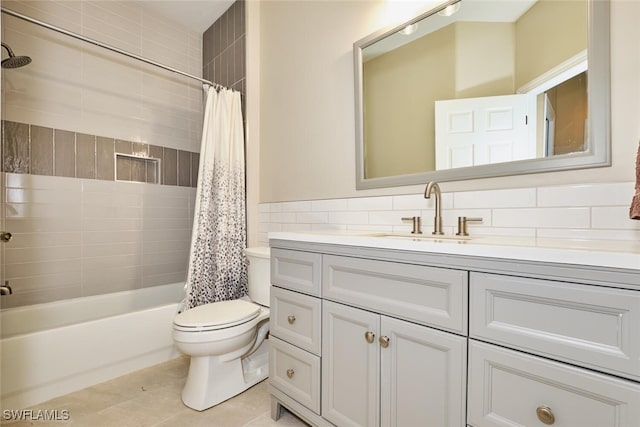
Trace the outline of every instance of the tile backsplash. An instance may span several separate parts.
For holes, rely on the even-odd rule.
[[[91,179],[128,181],[190,187],[196,187],[199,161],[199,153],[154,145],[68,131],[9,121],[2,121],[2,172]]]
[[[470,235],[495,235],[607,240],[640,240],[640,221],[629,220],[629,205],[634,192],[634,182],[622,182],[512,189],[459,192],[446,192],[446,184],[442,196],[443,228],[446,234],[453,234],[456,230],[458,216],[483,217],[482,223],[468,223]],[[390,231],[411,232],[411,224],[402,222],[401,217],[421,216],[423,223],[423,232],[430,233],[433,228],[433,200],[426,200],[422,194],[407,195],[265,203],[259,204],[259,244],[268,246],[268,233],[274,231]]]

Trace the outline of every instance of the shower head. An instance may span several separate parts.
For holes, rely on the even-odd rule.
[[[16,56],[8,45],[3,42],[2,41],[1,46],[7,50],[9,57],[1,61],[1,67],[10,69],[17,68],[27,65],[32,61],[30,57],[26,56]]]

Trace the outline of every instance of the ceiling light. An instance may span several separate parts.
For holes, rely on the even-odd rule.
[[[417,30],[418,26],[417,22],[413,24],[407,25],[405,28],[397,32],[404,35],[409,35],[413,33]]]
[[[438,15],[447,17],[452,15],[456,13],[460,8],[460,2],[456,2],[458,3],[452,4],[443,9],[438,12]]]

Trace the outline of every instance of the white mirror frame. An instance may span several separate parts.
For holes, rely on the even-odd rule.
[[[409,21],[389,29],[382,30],[354,43],[355,97],[356,151],[356,190],[423,184],[430,181],[452,181],[578,169],[611,166],[610,119],[610,15],[609,0],[588,0],[588,151],[542,158],[419,173],[375,178],[365,178],[364,173],[363,104],[362,49],[392,34],[409,25],[435,14],[458,0],[451,0]]]

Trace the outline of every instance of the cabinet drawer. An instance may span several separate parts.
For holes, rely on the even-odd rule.
[[[347,257],[323,255],[323,297],[397,317],[463,334],[467,333],[467,309],[468,275],[466,271]]]
[[[470,273],[470,336],[541,355],[608,372],[631,379],[640,380],[640,316],[640,292],[621,289],[483,273]]]
[[[303,349],[318,355],[320,355],[321,299],[275,287],[271,287],[271,306],[270,333],[277,337]]]
[[[270,384],[308,408],[317,414],[320,414],[320,358],[274,337],[271,337],[269,355],[269,377]]]
[[[316,296],[320,296],[321,286],[321,255],[316,253],[296,251],[275,248],[271,248],[271,283],[285,288]]]
[[[552,423],[554,427],[636,427],[640,418],[640,385],[630,381],[615,378],[583,369],[471,340],[470,343],[468,421],[474,427],[537,426],[543,427]]]

